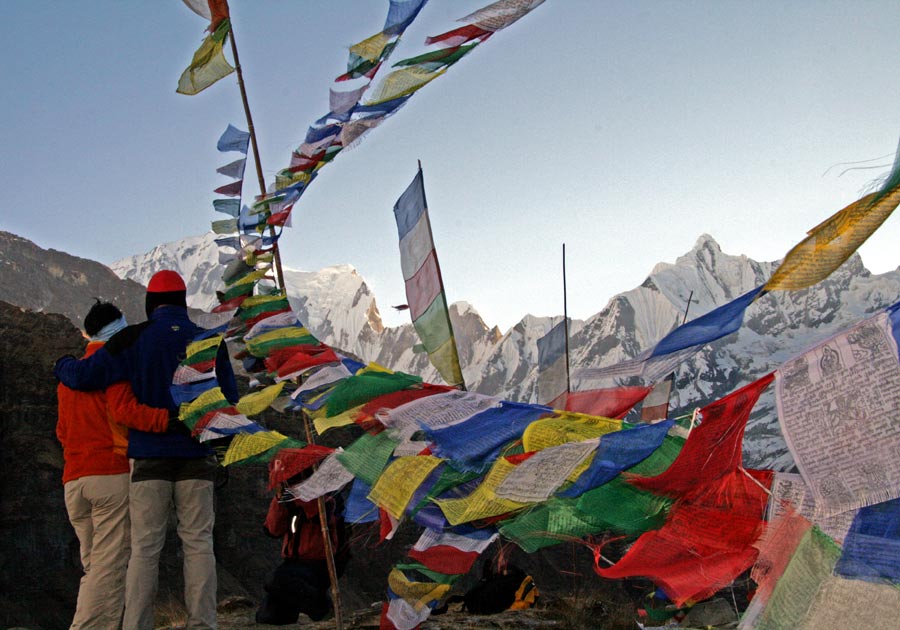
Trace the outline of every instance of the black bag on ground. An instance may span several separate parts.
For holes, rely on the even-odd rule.
[[[466,593],[463,599],[466,611],[476,614],[495,614],[510,609],[517,600],[517,595],[524,582],[531,579],[524,571],[514,566],[508,566],[505,573],[497,575],[489,574],[482,578],[479,583]]]

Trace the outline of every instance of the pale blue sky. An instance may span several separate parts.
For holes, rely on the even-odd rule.
[[[611,296],[640,284],[657,261],[674,262],[703,233],[713,234],[726,252],[768,261],[782,257],[815,224],[855,199],[878,170],[841,173],[835,164],[894,154],[900,134],[900,81],[890,73],[900,55],[900,3],[893,1],[654,1],[550,0],[490,40],[413,97],[404,109],[324,169],[293,211],[294,226],[280,241],[285,265],[306,270],[351,262],[372,286],[388,324],[405,321],[388,307],[405,301],[392,207],[422,162],[434,234],[449,300],[471,301],[489,325],[511,326],[527,313],[556,316],[562,312],[561,243],[567,243],[569,314],[582,319],[600,310]],[[177,80],[203,36],[204,22],[177,0],[0,1],[2,157],[0,180],[5,199],[0,227],[52,248],[107,263],[209,229],[214,188],[228,182],[214,171],[235,157],[215,151],[216,140],[229,122],[246,129],[235,78],[229,77],[194,98],[175,94]],[[346,64],[348,46],[376,32],[384,22],[386,0],[231,0],[232,15],[268,182],[302,140],[308,125],[328,110],[328,88]],[[423,38],[455,28],[456,21],[488,0],[430,0],[393,57],[394,61],[426,51]],[[864,262],[877,273],[899,266],[900,217],[894,216],[862,248]],[[246,193],[256,193],[255,178],[248,177]]]

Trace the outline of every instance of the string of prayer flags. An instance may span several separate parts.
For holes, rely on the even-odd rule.
[[[900,497],[900,469],[894,464],[900,448],[900,428],[896,421],[900,407],[900,362],[890,314],[899,305],[894,305],[821,342],[797,357],[784,363],[777,371],[776,399],[780,426],[797,467],[813,494],[817,516],[830,516]]]
[[[537,400],[539,404],[547,404],[568,392],[567,337],[567,323],[564,319],[551,328],[549,332],[537,340],[538,355]]]
[[[393,207],[400,241],[401,263],[410,313],[414,327],[431,362],[446,382],[453,386],[464,386],[463,378],[449,314],[436,252],[434,246],[424,189],[423,174],[420,168],[412,181]]]
[[[330,162],[345,148],[355,143],[370,130],[378,125],[405,103],[406,99],[391,99],[393,109],[367,110],[360,106],[360,101],[381,66],[393,52],[402,34],[417,16],[427,0],[390,0],[388,12],[382,31],[350,47],[347,71],[338,77],[329,92],[330,111],[318,119],[308,128],[304,141],[292,154],[290,166],[277,172],[273,196],[282,196],[286,207],[279,218],[279,225],[285,225],[289,218],[290,206],[296,202],[316,177],[320,169]],[[355,84],[348,89],[337,89],[342,82],[356,80]]]

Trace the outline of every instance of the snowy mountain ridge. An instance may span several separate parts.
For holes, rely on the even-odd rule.
[[[806,290],[768,294],[748,307],[741,330],[701,349],[677,368],[669,416],[686,414],[770,372],[793,355],[900,298],[900,269],[876,276],[867,271],[856,254],[828,279]],[[672,263],[658,263],[640,286],[611,298],[603,309],[585,321],[574,320],[570,325],[571,368],[606,366],[635,357],[681,323],[690,296],[688,319],[693,319],[763,284],[770,277],[778,262],[757,262],[747,257],[725,254],[711,236],[702,234],[691,250]],[[324,342],[390,368],[420,375],[427,381],[441,382],[424,354],[412,352],[418,340],[412,325],[384,327],[375,298],[363,279],[351,265],[338,265],[313,272],[284,270],[289,298],[301,320]],[[461,301],[450,308],[466,384],[470,390],[525,402],[535,402],[537,377],[537,341],[561,318],[526,316],[505,333],[486,325],[473,305]],[[147,253],[119,261],[111,266],[118,275],[144,284],[160,268],[174,268],[186,277],[190,305],[207,310],[216,304],[215,289],[221,289],[221,270],[212,233],[162,245]],[[748,426],[745,450],[748,465],[784,468],[792,465],[779,430],[771,387],[760,400]],[[612,386],[618,382],[574,382],[574,389]]]

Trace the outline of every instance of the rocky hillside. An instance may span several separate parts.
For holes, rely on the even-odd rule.
[[[61,314],[80,325],[96,296],[114,302],[122,310],[129,322],[135,323],[144,320],[144,286],[129,280],[123,281],[105,265],[51,249],[46,250],[27,240],[10,233],[0,231],[0,300],[35,311]]]

